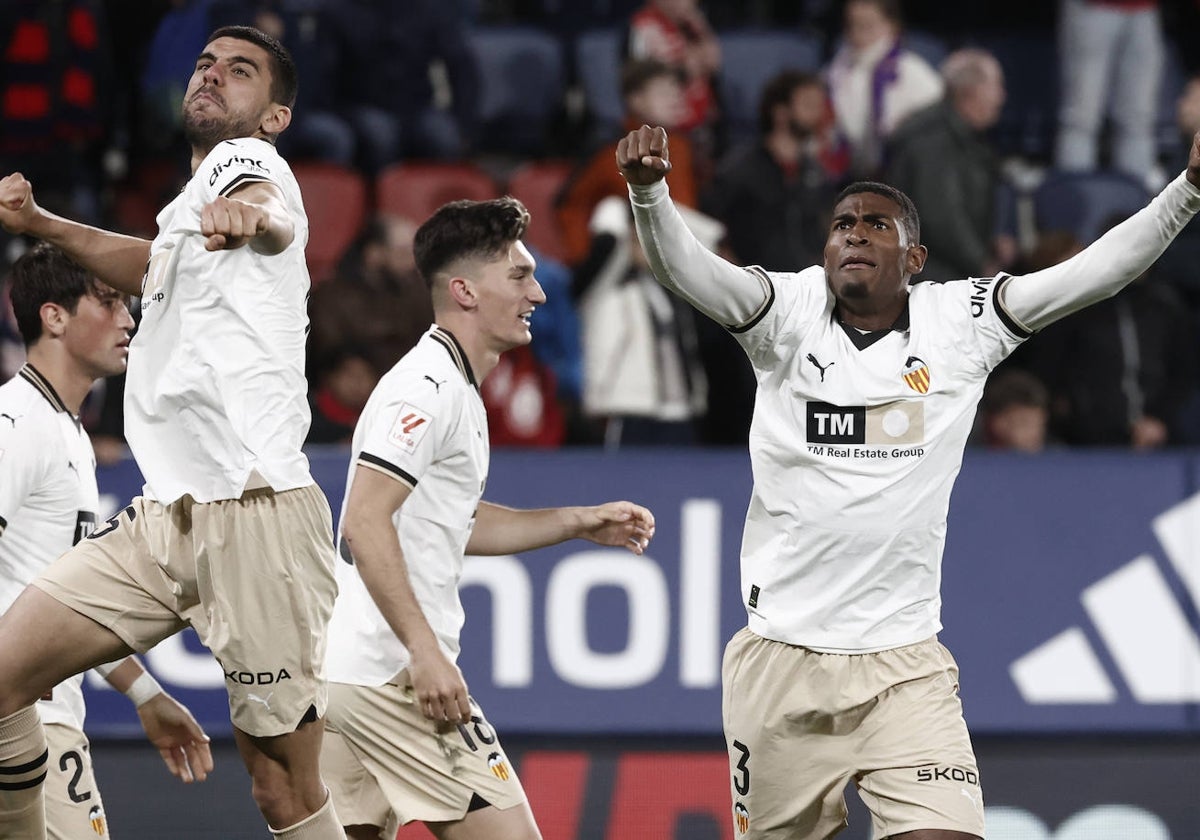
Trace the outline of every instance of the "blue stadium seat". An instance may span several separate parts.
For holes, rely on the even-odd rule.
[[[480,117],[482,128],[480,143],[483,150],[517,154],[539,154],[543,152],[549,127],[561,107],[566,84],[566,78],[561,45],[555,37],[540,30],[527,27],[481,27],[472,31],[469,38],[478,58],[481,81]]]
[[[731,133],[735,136],[747,136],[755,133],[759,100],[763,89],[768,80],[783,70],[818,71],[821,65],[822,45],[818,38],[794,31],[766,29],[721,30],[718,34],[722,51],[721,100]]]
[[[1034,209],[1036,225],[1040,231],[1063,230],[1071,231],[1083,245],[1088,245],[1100,236],[1113,222],[1125,219],[1146,205],[1150,197],[1144,186],[1131,177],[1115,172],[1073,173],[1052,171],[1034,192]]]
[[[624,32],[617,28],[604,28],[586,31],[579,35],[575,42],[574,54],[576,75],[582,89],[585,108],[592,127],[592,134],[597,137],[617,136],[622,126],[624,109],[620,91],[620,75],[623,59],[622,55]]]

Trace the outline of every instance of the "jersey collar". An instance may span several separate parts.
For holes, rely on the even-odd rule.
[[[902,311],[890,327],[864,333],[853,327],[846,324],[834,313],[833,317],[850,339],[857,349],[862,350],[866,349],[891,332],[907,332],[910,328],[909,302],[906,300]]]
[[[49,381],[31,364],[26,362],[17,374],[30,383],[51,405],[56,411],[65,412],[73,418],[75,416],[69,409]]]
[[[470,363],[463,349],[457,339],[446,329],[435,325],[430,334],[431,338],[443,346],[449,354],[451,358],[464,377],[471,386],[478,388]]]

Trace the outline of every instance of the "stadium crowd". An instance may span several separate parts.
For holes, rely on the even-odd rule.
[[[660,290],[637,241],[613,149],[624,132],[645,122],[671,130],[671,194],[692,212],[684,218],[702,243],[740,263],[792,271],[820,261],[833,196],[851,180],[879,179],[913,197],[932,256],[918,281],[1034,270],[1061,261],[1140,207],[1185,165],[1189,139],[1200,126],[1200,57],[1197,53],[1200,2],[1011,2],[699,0],[153,0],[6,0],[0,12],[0,173],[23,171],[47,208],[131,233],[154,234],[154,213],[188,176],[178,88],[209,32],[224,24],[252,24],[280,38],[296,57],[302,82],[292,127],[279,148],[297,174],[311,219],[309,375],[312,443],[346,443],[375,383],[426,330],[433,312],[411,252],[415,228],[445,200],[516,195],[533,211],[528,242],[549,300],[533,316],[533,345],[509,353],[484,387],[493,445],[745,445],[754,387],[752,370],[727,332]],[[1195,372],[1200,345],[1200,223],[1194,222],[1129,293],[1064,320],[1035,337],[997,371],[981,406],[975,439],[979,446],[1034,451],[1059,444],[1149,448],[1200,443],[1200,400]],[[120,378],[98,384],[83,413],[102,461],[123,455]],[[23,363],[22,345],[10,312],[0,328],[0,376],[7,380]],[[2,273],[30,243],[3,237]],[[1108,80],[1098,92],[1078,82],[1081,77]]]

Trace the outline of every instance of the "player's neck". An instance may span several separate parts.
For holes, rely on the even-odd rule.
[[[454,313],[439,313],[435,319],[436,324],[453,335],[458,342],[467,358],[476,383],[482,383],[498,363],[500,354],[488,347],[484,337],[469,318],[456,317]]]
[[[51,386],[72,414],[78,415],[83,402],[95,381],[94,377],[82,369],[62,352],[57,352],[55,348],[44,346],[44,341],[28,349],[27,360]]]

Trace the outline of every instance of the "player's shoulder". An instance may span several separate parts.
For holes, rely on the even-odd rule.
[[[250,179],[259,180],[274,180],[286,166],[273,145],[257,138],[238,138],[223,141],[215,145],[197,168],[196,173],[210,187],[216,188],[222,193],[228,192],[232,187]]]

